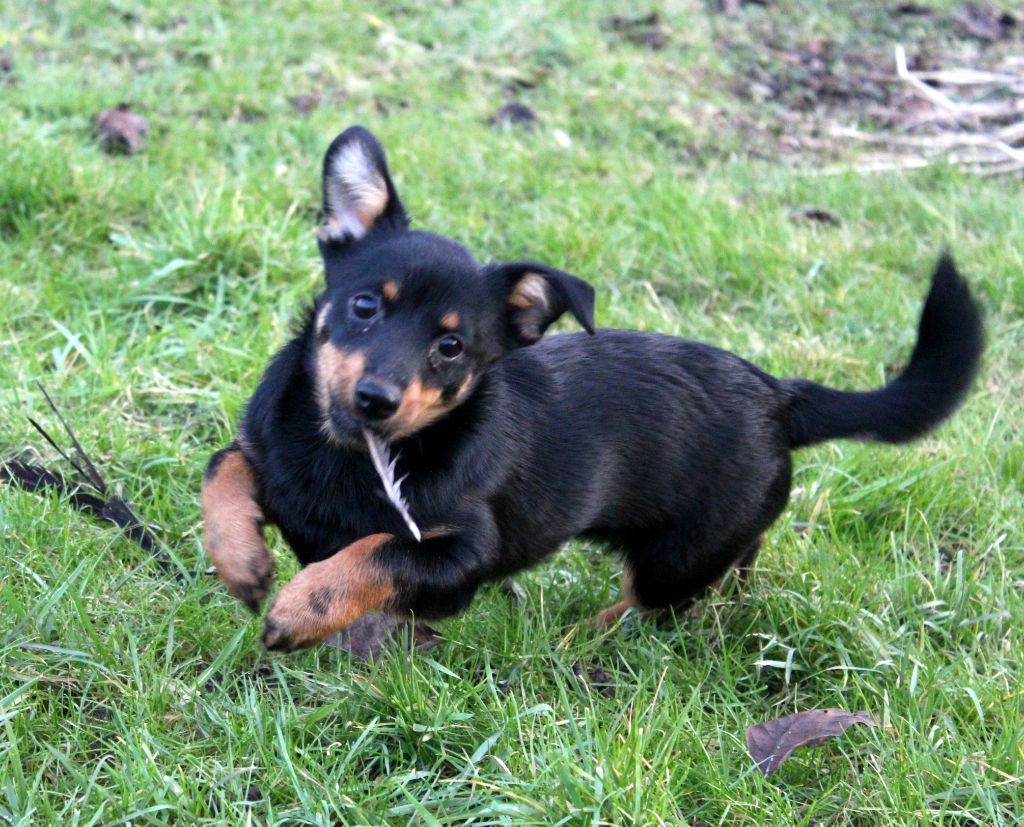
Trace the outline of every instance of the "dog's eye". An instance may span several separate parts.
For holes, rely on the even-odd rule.
[[[453,360],[461,355],[464,348],[462,340],[458,336],[452,335],[446,335],[437,341],[437,351],[444,359]]]
[[[380,301],[378,297],[368,293],[361,293],[352,298],[350,304],[352,314],[358,319],[363,320],[368,320],[373,318],[378,314],[380,307]]]

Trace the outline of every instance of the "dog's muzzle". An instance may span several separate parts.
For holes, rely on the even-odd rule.
[[[402,391],[396,384],[372,377],[363,377],[356,383],[354,397],[354,405],[359,415],[371,422],[377,422],[391,417],[398,409],[402,400]]]

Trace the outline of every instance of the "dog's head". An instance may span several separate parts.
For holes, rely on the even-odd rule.
[[[568,311],[593,334],[594,290],[582,279],[534,262],[479,264],[464,247],[440,235],[409,230],[409,221],[389,174],[384,152],[372,133],[354,126],[335,138],[325,155],[323,173],[323,222],[317,234],[326,270],[327,288],[315,305],[312,333],[311,362],[325,433],[342,444],[361,443],[360,430],[368,427],[387,440],[401,440],[432,424],[468,398],[486,369],[510,350],[536,342],[559,316]]]

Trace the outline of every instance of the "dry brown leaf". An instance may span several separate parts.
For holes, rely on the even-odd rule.
[[[818,745],[843,734],[847,728],[855,724],[862,724],[872,727],[879,726],[874,717],[868,712],[851,713],[841,709],[832,709],[803,711],[752,726],[746,732],[748,750],[757,767],[766,777],[771,775],[785,762],[795,749],[805,746]]]
[[[796,222],[807,221],[821,223],[830,226],[836,227],[841,225],[841,221],[835,213],[823,208],[811,206],[806,206],[790,211],[789,216],[790,220]]]
[[[288,100],[293,109],[300,115],[306,115],[320,106],[324,98],[323,94],[315,93],[307,93],[297,94],[289,97]]]
[[[127,105],[122,104],[115,108],[101,111],[95,116],[94,123],[102,148],[109,153],[125,152],[134,153],[143,150],[148,130],[148,121],[143,117],[131,112]]]
[[[599,663],[593,663],[586,667],[579,661],[575,661],[572,666],[572,671],[585,691],[592,691],[607,698],[613,698],[616,693],[614,676],[603,668]]]
[[[517,127],[532,129],[538,121],[537,114],[529,107],[519,102],[510,102],[499,108],[490,119],[490,125],[498,127]]]
[[[330,639],[329,644],[349,653],[357,659],[366,660],[376,657],[396,638],[400,636],[402,629],[410,627],[416,651],[424,651],[432,648],[439,644],[440,638],[436,630],[425,624],[378,613],[372,613],[363,616],[350,626]]]

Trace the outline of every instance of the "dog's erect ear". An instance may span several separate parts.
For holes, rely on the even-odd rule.
[[[589,334],[594,334],[594,312],[595,292],[592,286],[580,278],[531,261],[492,265],[488,269],[488,278],[494,280],[495,287],[502,292],[509,335],[515,344],[529,345],[540,339],[548,327],[566,311],[570,312]]]
[[[322,244],[343,244],[361,239],[377,227],[389,226],[395,229],[408,228],[408,218],[398,197],[388,171],[385,154],[378,140],[365,128],[354,125],[336,137],[327,150],[323,166],[323,222],[318,231],[318,238]]]

